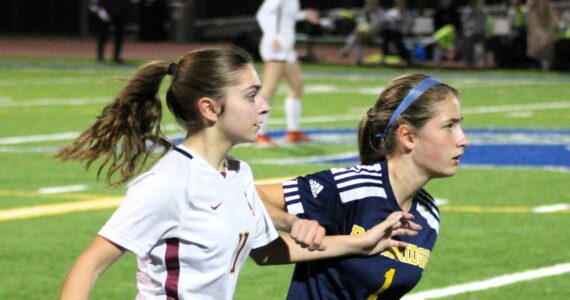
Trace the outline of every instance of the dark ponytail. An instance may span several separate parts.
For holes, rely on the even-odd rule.
[[[105,107],[93,125],[88,128],[70,145],[59,151],[55,156],[63,160],[70,160],[86,161],[87,169],[96,159],[103,158],[97,173],[99,177],[103,169],[108,166],[106,177],[111,185],[117,186],[129,180],[142,169],[147,159],[158,146],[163,147],[163,154],[172,146],[162,133],[160,127],[162,115],[162,106],[158,94],[161,83],[168,70],[168,64],[161,62],[151,62],[141,67],[133,76],[117,96],[114,101]],[[120,171],[120,178],[113,180],[113,175]]]

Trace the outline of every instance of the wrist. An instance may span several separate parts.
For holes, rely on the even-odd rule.
[[[284,227],[280,230],[286,231],[284,232],[290,233],[293,227],[293,224],[299,219],[296,215],[290,214],[287,213],[286,215],[285,222],[282,227]]]

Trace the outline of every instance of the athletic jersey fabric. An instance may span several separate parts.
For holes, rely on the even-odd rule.
[[[422,189],[414,197],[410,212],[415,217],[414,221],[424,227],[416,236],[400,238],[410,244],[405,250],[391,249],[375,256],[367,257],[353,256],[299,263],[296,266],[287,299],[377,299],[399,299],[417,284],[428,261],[437,237],[439,226],[438,208],[429,194]],[[382,221],[393,212],[401,210],[393,194],[388,175],[386,162],[381,162],[376,164],[326,170],[284,182],[284,194],[288,211],[304,218],[317,220],[326,230],[328,235],[361,234]]]
[[[295,40],[295,26],[296,22],[302,15],[300,12],[300,5],[298,0],[265,0],[257,12],[256,17],[258,23],[263,33],[260,45],[260,52],[261,56],[264,61],[281,61],[292,62],[296,60],[296,53],[294,48]],[[281,51],[277,52],[273,49],[272,44],[273,40],[278,40],[281,45]]]
[[[227,159],[225,177],[187,147],[179,145],[164,156],[148,171],[130,183],[126,196],[122,204],[99,232],[101,236],[136,254],[138,265],[137,281],[138,293],[137,299],[232,299],[239,272],[251,250],[268,244],[278,236],[265,208],[256,192],[251,169],[245,162]]]

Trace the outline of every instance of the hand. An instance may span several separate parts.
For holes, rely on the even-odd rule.
[[[305,10],[305,14],[308,22],[314,25],[319,25],[320,23],[320,15],[318,10],[316,9],[310,8]]]
[[[298,218],[295,218],[291,226],[290,236],[293,240],[303,248],[307,248],[310,252],[316,250],[322,251],[326,249],[326,247],[323,243],[324,237],[326,233],[325,229],[316,221]]]
[[[106,22],[110,22],[111,20],[110,16],[104,8],[101,8],[97,9],[97,14],[101,20],[101,21]]]
[[[387,217],[384,221],[378,224],[358,237],[362,239],[362,246],[361,250],[363,255],[374,255],[392,247],[403,248],[409,245],[403,241],[393,240],[392,237],[397,236],[415,236],[422,228],[421,226],[411,221],[414,218],[412,214],[405,212],[394,212]]]

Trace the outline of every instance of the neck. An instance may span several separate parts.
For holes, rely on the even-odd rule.
[[[409,155],[396,155],[396,156],[388,158],[388,168],[390,183],[398,204],[402,210],[407,211],[411,208],[413,198],[414,198],[418,190],[424,186],[429,180],[428,176],[421,172],[414,163]]]
[[[233,146],[228,141],[223,139],[212,130],[207,128],[189,136],[181,143],[185,146],[189,148],[202,158],[215,169],[221,172],[224,170],[224,160],[227,154]]]

